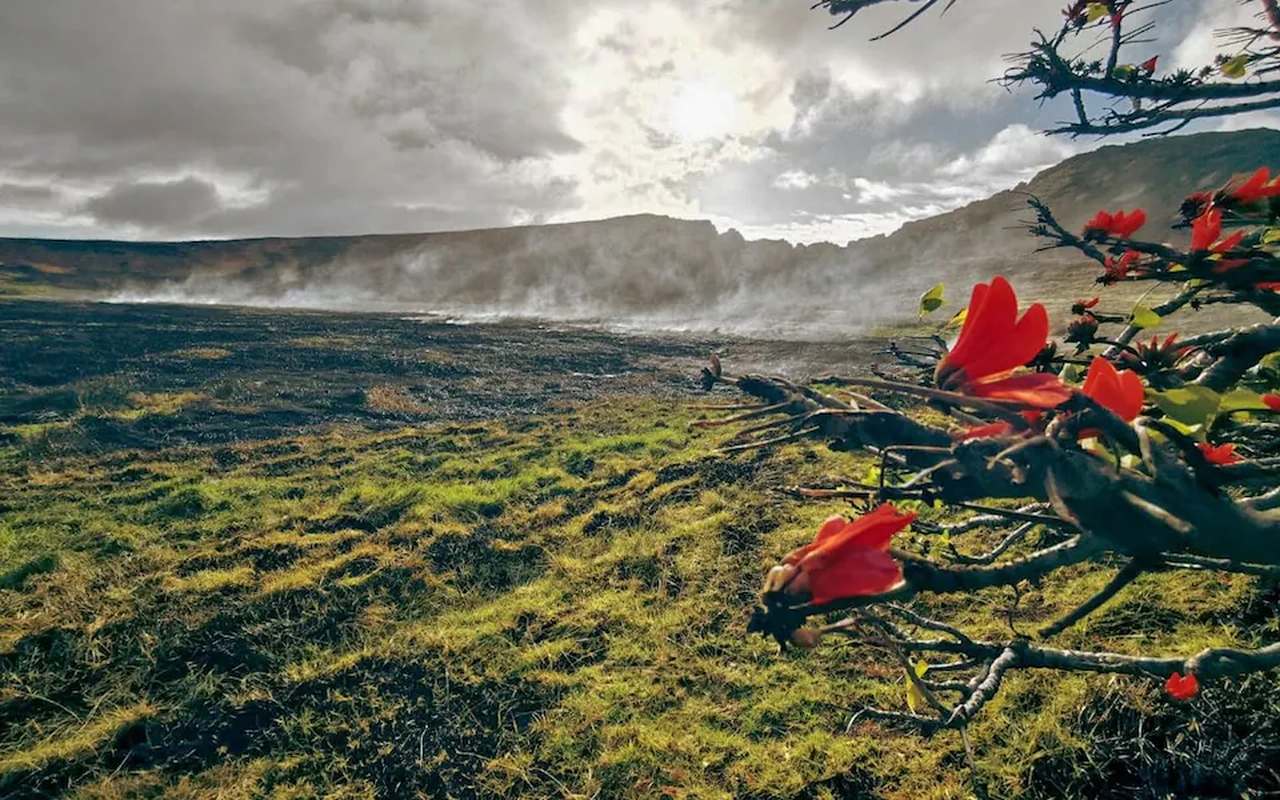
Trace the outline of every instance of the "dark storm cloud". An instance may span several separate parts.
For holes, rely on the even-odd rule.
[[[216,187],[193,176],[181,180],[161,182],[130,182],[122,183],[84,203],[82,209],[101,223],[135,225],[151,228],[178,227],[187,226],[215,212],[220,206]]]
[[[55,205],[59,197],[58,193],[48,186],[41,186],[17,184],[0,184],[0,205],[11,206],[30,206],[42,208]]]
[[[515,0],[477,5],[446,2],[335,0],[261,3],[239,0],[202,4],[149,0],[44,0],[0,4],[0,174],[22,181],[73,184],[98,197],[79,207],[103,222],[140,222],[162,234],[165,223],[201,218],[211,234],[315,234],[346,230],[437,229],[464,219],[479,224],[505,224],[520,216],[549,213],[574,204],[572,193],[528,164],[547,155],[573,151],[578,145],[557,123],[566,83],[555,50],[571,31],[569,14],[548,3],[535,16]],[[253,188],[261,203],[250,213],[218,212],[211,193],[181,179],[193,169],[217,182]],[[151,199],[178,191],[182,201],[169,219]]]

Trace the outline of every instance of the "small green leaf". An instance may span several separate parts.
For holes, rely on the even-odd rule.
[[[879,466],[875,465],[871,465],[868,469],[864,478],[864,483],[868,485],[879,484],[882,476],[882,472]]]
[[[1078,382],[1082,379],[1083,370],[1081,366],[1076,364],[1067,364],[1061,372],[1062,379],[1069,383]]]
[[[1145,329],[1154,328],[1158,326],[1161,322],[1161,317],[1152,310],[1144,306],[1136,305],[1133,310],[1130,322],[1134,326]]]
[[[943,295],[945,287],[943,283],[938,283],[922,295],[919,302],[921,318],[943,306],[946,302]]]
[[[1161,392],[1149,392],[1151,398],[1168,417],[1189,426],[1202,425],[1207,428],[1212,426],[1213,421],[1219,412],[1222,401],[1221,395],[1206,387],[1195,385],[1190,385]]]
[[[1205,426],[1201,424],[1187,425],[1171,417],[1166,417],[1161,421],[1170,427],[1191,438],[1200,439]],[[1153,432],[1153,436],[1157,437],[1164,440],[1158,433]]]
[[[1243,78],[1246,73],[1246,66],[1249,61],[1249,57],[1247,53],[1241,53],[1223,63],[1220,69],[1221,73],[1226,77],[1233,79]]]
[[[904,670],[904,679],[907,703],[911,712],[917,714],[927,705],[927,700],[912,674]],[[923,677],[929,666],[922,661],[912,664],[912,670],[915,674],[915,678]]]
[[[1218,413],[1228,413],[1236,411],[1269,410],[1269,406],[1264,402],[1261,394],[1245,389],[1236,389],[1222,396]]]

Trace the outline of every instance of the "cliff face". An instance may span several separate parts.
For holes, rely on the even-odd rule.
[[[1030,285],[1062,279],[1061,270],[1082,263],[1079,254],[1068,250],[1035,252],[1045,241],[1030,236],[1022,224],[1035,218],[1026,205],[1029,194],[1047,203],[1056,217],[1068,230],[1078,230],[1099,210],[1145,208],[1150,219],[1140,236],[1176,243],[1187,242],[1187,232],[1171,230],[1181,199],[1194,191],[1220,186],[1234,175],[1264,166],[1280,166],[1280,130],[1254,130],[1152,139],[1120,146],[1108,146],[1071,158],[1038,174],[1029,182],[948,213],[906,224],[892,235],[857,243],[876,270],[927,270],[941,278],[968,283],[1002,272]],[[1083,268],[1086,289],[1091,274]]]
[[[895,234],[839,245],[795,246],[779,241],[746,241],[734,230],[719,235],[710,223],[641,215],[590,222],[447,233],[166,243],[0,239],[0,264],[46,283],[99,293],[180,301],[294,305],[330,308],[408,306],[427,310],[545,316],[555,319],[635,318],[701,321],[704,327],[733,327],[734,319],[826,321],[839,329],[913,314],[913,296],[939,280],[962,287],[1000,272],[1016,279],[1023,296],[1063,299],[1065,295],[1089,291],[1095,271],[1069,251],[1034,253],[1039,244],[1019,224],[1030,219],[1026,194],[1044,199],[1068,228],[1077,229],[1098,209],[1145,207],[1152,219],[1144,235],[1175,240],[1186,234],[1159,233],[1173,221],[1179,199],[1194,190],[1220,185],[1233,174],[1280,163],[1280,131],[1254,130],[1147,140],[1136,144],[1107,147],[1066,160],[1024,185],[943,215],[907,224]]]

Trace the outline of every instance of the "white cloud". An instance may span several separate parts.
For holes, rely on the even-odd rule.
[[[1252,2],[1245,3],[1219,0],[1202,3],[1192,27],[1172,51],[1168,68],[1195,70],[1213,63],[1214,56],[1222,49],[1222,42],[1215,37],[1215,32],[1234,27],[1250,26],[1257,22],[1257,4]]]
[[[787,191],[802,190],[809,188],[819,183],[819,177],[803,170],[796,169],[780,173],[775,179],[772,185],[777,188]]]

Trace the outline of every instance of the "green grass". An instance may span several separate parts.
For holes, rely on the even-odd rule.
[[[1274,722],[1256,721],[1254,737],[1205,743],[1249,719],[1243,708],[1280,710],[1275,681],[1221,682],[1190,708],[1169,704],[1151,682],[1084,676],[1016,674],[971,731],[972,765],[958,736],[897,734],[866,723],[844,734],[851,711],[861,704],[905,708],[900,675],[888,657],[836,644],[786,656],[743,630],[764,571],[842,505],[782,502],[768,488],[866,469],[820,447],[792,445],[767,453],[720,456],[711,452],[731,431],[689,432],[692,412],[645,399],[622,399],[508,423],[446,424],[381,433],[356,429],[216,447],[6,459],[0,532],[0,790],[88,797],[405,797],[809,797],[964,798],[984,789],[994,795],[1060,796],[1062,787],[1087,796],[1114,780],[1174,781],[1180,767],[1220,779],[1238,758],[1264,764],[1279,737]],[[1250,579],[1158,576],[1142,580],[1062,640],[1064,645],[1186,653],[1208,644],[1242,643],[1275,620]],[[1077,567],[1024,590],[1011,613],[1012,592],[922,599],[919,606],[994,638],[1059,615],[1107,580],[1107,569]],[[186,400],[154,398],[142,406],[151,414],[178,413]],[[999,534],[974,533],[962,545],[979,551]],[[1191,719],[1201,728],[1175,735]]]

